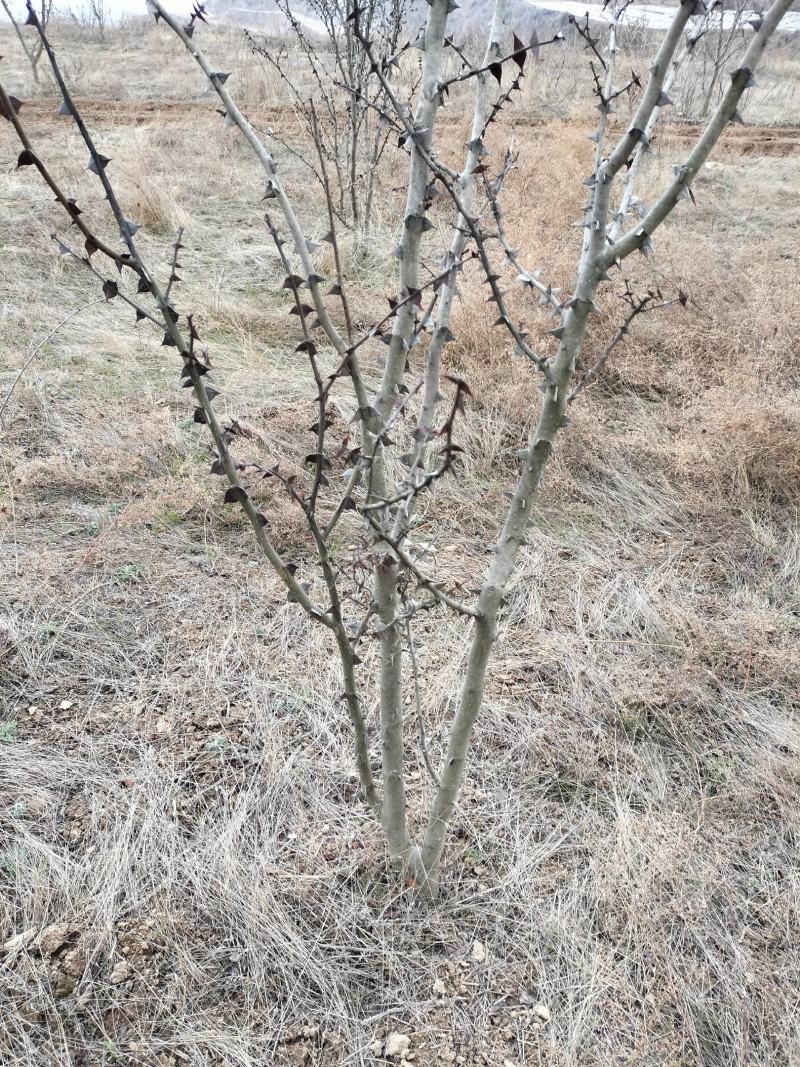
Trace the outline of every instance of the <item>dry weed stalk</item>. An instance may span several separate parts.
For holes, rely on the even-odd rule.
[[[577,27],[592,54],[599,123],[593,172],[586,181],[590,197],[580,224],[585,235],[571,295],[566,297],[521,264],[505,233],[500,202],[504,183],[516,160],[511,147],[496,177],[489,177],[485,132],[519,88],[530,58],[546,42],[513,40],[510,52],[503,48],[505,0],[497,0],[481,66],[464,59],[462,72],[448,80],[442,75],[451,0],[431,0],[421,45],[421,82],[414,100],[401,100],[366,32],[360,7],[351,6],[346,20],[370,70],[380,82],[389,122],[410,155],[405,204],[398,248],[398,288],[383,319],[356,337],[338,245],[331,185],[323,179],[337,278],[330,289],[313,264],[316,246],[305,233],[272,156],[225,87],[229,75],[215,70],[196,42],[195,31],[207,16],[199,3],[183,26],[156,0],[147,3],[184,45],[222,101],[226,122],[238,126],[264,171],[267,199],[274,200],[293,241],[292,252],[271,216],[266,221],[279,254],[301,333],[297,350],[306,354],[318,394],[308,481],[280,469],[241,464],[231,450],[239,428],[235,420],[224,425],[213,407],[217,391],[208,385],[211,366],[191,313],[183,321],[172,302],[181,239],[177,239],[168,284],[162,287],[136,247],[136,224],[126,219],[107,171],[109,160],[99,152],[71,97],[42,24],[29,2],[29,11],[63,96],[62,111],[75,120],[89,153],[89,168],[100,179],[126,251],[120,253],[96,236],[35,151],[17,114],[20,104],[0,88],[2,109],[23,143],[18,166],[35,166],[86,241],[83,257],[59,240],[59,253],[79,258],[101,279],[106,300],[121,299],[163,332],[163,344],[181,355],[184,382],[196,395],[195,421],[208,426],[216,451],[211,471],[228,479],[225,501],[242,507],[263,553],[287,588],[288,598],[331,632],[339,654],[360,782],[367,802],[383,826],[392,863],[426,892],[435,892],[447,830],[463,782],[470,743],[481,707],[505,595],[558,432],[568,424],[567,407],[595,379],[636,316],[686,297],[665,300],[656,288],[640,296],[625,278],[623,320],[590,367],[581,358],[597,293],[632,252],[652,253],[652,236],[682,199],[693,199],[691,184],[727,125],[738,118],[739,100],[754,83],[754,70],[791,0],[775,0],[762,19],[719,105],[664,193],[626,229],[639,162],[650,141],[659,112],[670,103],[667,90],[706,13],[700,0],[681,2],[644,83],[635,74],[620,87],[616,84],[614,34],[628,1],[620,0],[608,45],[603,47],[586,22]],[[442,417],[442,353],[453,336],[449,325],[458,276],[466,260],[478,261],[498,315],[495,326],[508,332],[538,378],[543,400],[521,453],[521,471],[479,590],[448,587],[428,572],[428,548],[413,538],[420,498],[459,464],[458,419],[471,394],[467,382],[449,377],[451,396]],[[443,761],[433,779],[433,799],[422,836],[412,835],[406,798],[406,691],[412,686],[417,713],[422,699],[411,631],[420,614],[438,610],[456,612],[470,629],[469,650]],[[322,589],[300,580],[297,565],[281,557],[269,539],[269,518],[258,511],[248,486],[265,477],[279,483],[304,516],[322,576]],[[549,333],[557,344],[550,356],[536,351],[508,308],[493,250],[498,246],[524,286],[536,293],[558,323]],[[475,81],[473,122],[463,167],[457,172],[438,158],[435,135],[438,114],[452,83]],[[382,783],[373,780],[360,649],[370,639],[378,644]],[[450,246],[435,270],[426,262],[424,234],[433,228],[428,212],[436,195],[448,196],[453,210]],[[332,391],[349,381],[355,394],[357,430],[330,441]],[[640,90],[631,122],[609,152],[606,118],[615,98]],[[371,396],[359,360],[366,343],[385,345],[380,384]],[[136,299],[92,265],[96,252],[138,279]],[[350,510],[360,517],[355,551],[341,551],[333,532]],[[423,375],[409,385],[410,357],[416,347],[425,350]],[[322,174],[326,159],[315,108],[309,110]],[[347,328],[343,337],[326,302],[340,300]],[[331,484],[332,467],[345,464],[344,491]],[[334,349],[335,370],[324,373],[322,345]],[[394,456],[407,425],[413,425],[409,450]]]

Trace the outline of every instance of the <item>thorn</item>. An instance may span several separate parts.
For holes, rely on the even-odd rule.
[[[10,105],[10,113],[4,102],[0,102],[0,115],[8,121],[11,121],[12,114],[17,114],[22,106],[22,102],[17,98],[11,95],[8,96],[8,101]]]
[[[100,168],[105,169],[107,165],[111,162],[110,158],[97,153],[90,158],[87,168],[90,172],[99,175],[100,173]]]

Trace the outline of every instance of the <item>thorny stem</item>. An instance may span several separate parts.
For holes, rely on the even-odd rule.
[[[739,101],[746,90],[754,84],[754,72],[770,39],[785,13],[789,10],[792,0],[775,0],[764,17],[742,59],[740,67],[733,72],[729,86],[691,153],[678,169],[675,179],[647,213],[639,225],[605,249],[601,261],[604,267],[623,259],[633,251],[639,249],[671,212],[688,189],[726,128],[736,118]]]
[[[594,134],[595,142],[594,162],[592,177],[594,179],[600,168],[603,158],[606,139],[606,132],[608,116],[611,110],[611,103],[616,66],[617,48],[617,26],[631,0],[622,0],[621,4],[613,0],[612,16],[607,47],[607,60],[600,56],[605,74],[603,84],[597,88],[599,119],[598,127]],[[585,228],[583,238],[583,250],[585,255],[590,239],[590,228]],[[586,34],[594,47],[588,28],[589,16],[587,12],[586,19]],[[592,189],[588,210],[591,214],[594,197],[594,189]]]
[[[181,242],[184,230],[184,227],[179,227],[177,231],[174,245],[169,278],[165,291],[165,298],[169,300],[172,288],[175,282],[180,280],[176,274],[176,269],[180,267],[178,260],[178,256],[179,252],[182,247]]]
[[[545,375],[549,374],[547,362],[528,345],[525,333],[513,321],[508,311],[486,248],[486,236],[482,231],[477,220],[468,212],[454,185],[459,176],[440,161],[420,137],[415,123],[407,116],[379,69],[376,74],[383,82],[389,99],[405,126],[407,134],[429,170],[436,175],[461,215],[475,243],[484,273],[499,313],[499,319],[511,334],[520,352],[524,355]],[[370,42],[359,36],[364,48],[375,64],[375,59],[372,55]]]
[[[630,326],[637,317],[648,312],[662,309],[678,304],[685,305],[687,299],[683,293],[676,299],[655,302],[655,294],[649,293],[646,298],[632,302],[631,309],[615,332],[603,351],[592,366],[580,379],[568,395],[567,403],[571,404],[582,392],[596,380],[613,352],[629,333]]]
[[[339,296],[346,324],[348,346],[352,352],[353,336],[352,318],[350,310],[336,229],[336,225],[333,204],[316,110],[312,99],[310,104],[312,124],[312,134],[320,165],[321,177],[328,215],[330,242],[333,250]]]
[[[50,236],[56,242],[59,249],[59,255],[68,256],[74,259],[83,267],[87,269],[101,282],[106,284],[107,280],[101,272],[97,270],[89,257],[82,257],[60,239],[55,233]],[[139,303],[131,298],[119,288],[114,298],[121,300],[136,312],[137,321],[147,320],[161,330],[165,329],[164,324]]]
[[[415,445],[408,477],[408,485],[416,490],[419,472],[424,472],[429,442],[433,434],[435,416],[440,394],[441,362],[445,345],[452,336],[449,326],[456,289],[457,274],[463,258],[466,236],[464,215],[472,212],[475,182],[475,169],[480,162],[483,147],[481,133],[488,109],[488,72],[500,53],[500,35],[502,31],[505,12],[505,0],[496,0],[486,48],[483,67],[473,72],[477,78],[471,135],[467,147],[466,159],[459,179],[459,185],[465,212],[458,211],[454,220],[451,243],[446,256],[447,270],[445,282],[441,289],[434,328],[426,356],[425,383],[422,407],[419,418]],[[395,525],[395,535],[411,524],[416,495],[415,491],[408,499],[404,507],[399,509]]]
[[[324,619],[277,554],[265,532],[263,519],[241,486],[237,470],[222,430],[211,405],[203,378],[206,368],[202,368],[177,325],[177,317],[154,278],[147,270],[139,254],[129,225],[123,214],[114,190],[107,176],[105,166],[67,88],[52,49],[42,26],[29,3],[36,27],[64,100],[94,161],[122,239],[127,246],[137,274],[145,281],[161,312],[166,333],[183,358],[197,399],[213,437],[231,487],[242,491],[240,502],[253,528],[260,547],[287,587],[309,614]],[[99,245],[98,239],[92,233],[86,233]],[[63,198],[58,198],[64,207]]]
[[[77,206],[66,197],[40,158],[34,150],[25,130],[20,121],[2,84],[0,84],[0,101],[3,105],[3,112],[12,124],[23,149],[30,153],[34,165],[45,182],[54,194],[56,200],[69,214],[72,222],[87,240],[91,238],[98,250],[102,252],[120,268],[121,264],[120,254],[103,241],[94,235],[82,218]],[[138,269],[133,264],[133,270]]]
[[[206,76],[222,102],[229,118],[238,126],[265,172],[271,193],[277,201],[294,241],[295,252],[299,257],[321,326],[339,355],[346,356],[348,349],[347,343],[341,336],[332,321],[325,305],[320,283],[312,262],[307,241],[292,205],[283,188],[274,160],[236,104],[223,82],[215,74],[204,54],[175,19],[164,8],[160,0],[150,0],[153,7],[169,28],[175,33]],[[354,358],[348,358],[347,364],[351,374],[359,405],[364,407],[367,403],[366,392],[357,362]]]

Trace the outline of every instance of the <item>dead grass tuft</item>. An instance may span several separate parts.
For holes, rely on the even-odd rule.
[[[141,184],[135,183],[129,200],[133,216],[142,227],[156,234],[165,235],[172,234],[181,225],[185,225],[187,220],[184,212],[179,210],[171,193],[157,177],[147,179]]]
[[[724,491],[738,493],[745,499],[751,497],[769,502],[796,505],[800,496],[800,395],[744,394],[720,387],[707,393],[688,411],[688,421],[692,429],[691,445],[692,463],[701,467],[703,479],[717,480]]]

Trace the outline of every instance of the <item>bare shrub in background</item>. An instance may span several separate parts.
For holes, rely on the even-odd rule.
[[[95,30],[100,41],[105,41],[106,33],[110,20],[110,13],[106,6],[105,0],[87,0],[85,5],[78,7],[71,7],[67,9],[67,17],[82,29]]]
[[[355,35],[352,20],[348,19],[348,5],[340,0],[311,0],[308,6],[322,32],[311,32],[287,0],[278,0],[278,6],[287,20],[295,46],[294,55],[281,44],[263,42],[248,34],[253,53],[275,70],[288,89],[294,105],[304,119],[309,140],[317,149],[318,163],[303,159],[323,188],[327,185],[326,165],[335,172],[335,208],[340,221],[351,224],[357,236],[357,251],[362,254],[368,250],[378,169],[391,129],[385,115],[388,104],[385,85]],[[396,60],[401,37],[409,16],[408,0],[367,0],[359,9],[361,31],[371,41],[384,73],[389,73]],[[312,80],[310,96],[291,68],[298,51]]]
[[[43,51],[42,39],[37,35],[33,40],[26,37],[7,0],[0,0],[3,8],[12,25],[19,42],[30,65],[34,82],[39,83],[38,65]],[[46,29],[52,12],[52,0],[39,0],[36,7],[36,17],[40,25]],[[23,25],[33,25],[30,14]]]
[[[176,239],[169,277],[161,282],[141,256],[135,237],[139,225],[126,216],[109,175],[110,160],[98,149],[68,89],[40,18],[28,7],[63,97],[62,113],[74,118],[113,214],[124,252],[93,231],[38,154],[19,116],[21,103],[0,87],[2,110],[23,144],[17,166],[35,166],[83,239],[82,251],[56,237],[59,254],[79,259],[101,284],[104,298],[129,304],[137,320],[152,324],[181,358],[183,384],[194,390],[195,421],[208,427],[215,447],[211,471],[228,480],[225,502],[243,509],[264,557],[286,586],[288,599],[328,631],[340,663],[344,703],[351,722],[361,791],[385,835],[391,863],[409,882],[435,893],[448,827],[465,775],[472,735],[482,707],[491,657],[502,623],[504,598],[559,431],[569,424],[569,408],[598,377],[636,319],[651,310],[686,303],[686,296],[640,286],[622,268],[631,254],[653,255],[653,235],[682,201],[693,202],[692,183],[755,81],[754,71],[791,0],[776,0],[757,25],[714,113],[658,198],[648,207],[634,193],[639,161],[651,142],[657,117],[673,103],[669,90],[680,60],[707,15],[700,3],[690,0],[679,5],[646,77],[618,72],[616,34],[628,4],[617,5],[610,33],[601,45],[587,19],[575,25],[587,49],[599,121],[591,136],[596,148],[581,225],[584,236],[570,292],[563,294],[520,259],[503,226],[502,193],[517,160],[512,142],[498,160],[489,153],[486,134],[500,113],[511,106],[527,69],[542,47],[559,48],[561,34],[548,41],[507,39],[505,1],[496,0],[482,63],[463,58],[458,74],[443,74],[450,0],[432,0],[422,37],[390,54],[377,55],[357,6],[347,9],[347,49],[379,87],[364,94],[364,104],[409,153],[397,248],[398,283],[384,316],[363,330],[361,309],[351,307],[340,249],[339,196],[352,180],[350,172],[328,179],[319,99],[308,106],[331,229],[318,238],[332,247],[335,278],[326,280],[317,269],[319,244],[306,233],[274,159],[225,86],[230,73],[214,69],[198,43],[205,10],[198,4],[184,25],[154,0],[149,5],[184,45],[217,93],[226,123],[238,126],[264,173],[266,199],[283,220],[265,219],[285,271],[284,287],[297,323],[297,350],[306,354],[317,392],[305,474],[250,463],[242,454],[238,422],[222,414],[197,314],[177,311],[181,239]],[[469,384],[442,371],[459,274],[469,262],[481,272],[496,315],[494,328],[509,335],[530,369],[531,434],[518,451],[520,472],[478,588],[443,582],[435,573],[435,542],[420,537],[422,504],[442,479],[456,475],[463,449],[458,442],[460,415],[470,398]],[[461,617],[468,637],[468,654],[443,757],[430,754],[422,726],[425,696],[416,667],[415,630],[423,618],[444,611]],[[264,480],[277,484],[303,519],[314,551],[314,570],[278,552],[270,536],[270,517],[255,504],[255,488]],[[437,144],[437,118],[449,94],[464,83],[475,85],[471,131],[460,170],[442,161]],[[546,336],[550,351],[540,351],[510,307],[501,272],[508,271],[552,319]],[[432,789],[428,813],[409,812],[406,800],[410,706]],[[419,84],[403,98],[391,72],[415,46],[422,52]],[[612,292],[619,301],[618,325],[605,336],[589,326],[593,315]],[[430,215],[436,199],[450,212],[449,244],[441,258]],[[630,98],[632,116],[613,145],[607,117],[622,98]],[[349,428],[337,427],[329,401],[336,389],[354,413]],[[377,691],[380,779],[375,775],[369,693]],[[362,653],[368,642],[377,645],[377,671]],[[367,367],[378,365],[380,381],[370,389]],[[330,125],[339,120],[334,102],[324,104]],[[118,269],[112,277],[99,264],[108,261]],[[362,95],[350,82],[344,92]]]
[[[721,3],[713,7],[708,15],[709,33],[700,50],[699,78],[704,91],[700,108],[700,117],[705,118],[719,89],[727,65],[743,52],[746,46],[746,32],[748,25],[758,25],[758,15],[753,19],[751,10],[744,0],[737,0],[730,6]]]

